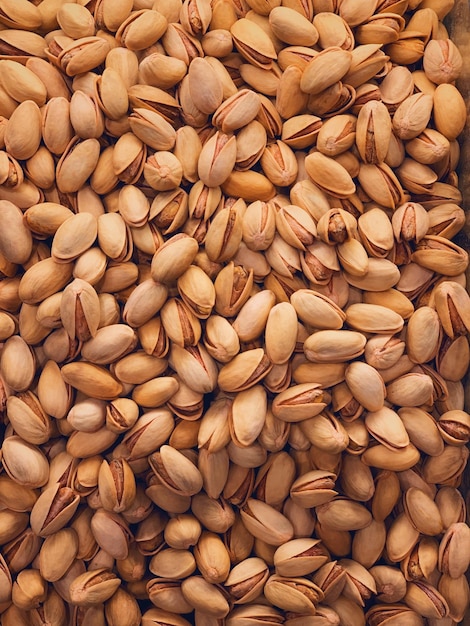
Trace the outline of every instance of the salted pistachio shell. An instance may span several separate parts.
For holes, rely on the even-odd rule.
[[[18,335],[13,335],[7,339],[4,345],[0,359],[0,369],[4,382],[13,390],[17,392],[23,392],[27,390],[33,381],[36,369],[36,361],[33,352],[23,338]]]
[[[403,501],[405,512],[412,524],[423,534],[432,536],[440,534],[443,530],[443,526],[438,507],[430,497],[418,488],[411,487],[405,492]]]
[[[304,352],[308,360],[321,363],[335,363],[347,361],[361,355],[364,350],[366,342],[366,337],[360,332],[345,330],[321,330],[309,336],[304,342]]]
[[[263,30],[254,22],[245,18],[240,18],[231,26],[230,30],[235,46],[241,55],[256,66],[267,69],[271,67],[272,63],[277,57],[274,47],[271,40]]]
[[[276,395],[272,405],[273,416],[288,422],[297,422],[314,417],[323,411],[327,407],[328,394],[321,389],[317,383],[303,383],[305,384],[294,385]]]
[[[385,384],[380,374],[375,368],[368,364],[360,361],[355,361],[348,366],[345,372],[345,380],[354,397],[363,407],[369,411],[376,411],[382,408],[385,398]]]
[[[31,512],[31,527],[36,534],[43,537],[49,536],[64,527],[73,516],[78,506],[81,497],[75,494],[69,487],[62,487],[58,482],[57,484],[46,488],[36,502]]]
[[[408,582],[407,588],[407,592],[404,599],[408,606],[420,614],[425,617],[437,619],[443,618],[447,616],[449,612],[449,607],[443,596],[430,583],[423,581]]]
[[[61,290],[67,284],[71,277],[73,268],[72,263],[57,263],[51,258],[46,258],[39,261],[27,269],[21,279],[19,287],[19,295],[23,302],[30,304],[37,304],[49,296]]]
[[[342,165],[333,159],[319,152],[314,152],[306,157],[305,162],[305,167],[308,174],[314,183],[322,190],[338,198],[345,198],[355,193],[356,187],[350,175]]]
[[[183,233],[181,233],[169,238],[155,253],[153,257],[151,269],[152,277],[156,282],[166,283],[175,281],[186,271],[194,259],[198,251],[199,247],[196,240]]]
[[[201,576],[191,576],[183,581],[181,585],[183,596],[190,606],[214,618],[220,619],[225,617],[229,612],[230,606],[222,587],[219,587],[208,582]]]
[[[231,361],[222,367],[218,375],[218,383],[220,388],[228,392],[242,391],[258,383],[269,371],[272,367],[272,365],[262,348],[256,348],[239,354]]]
[[[382,469],[394,471],[403,471],[412,467],[417,463],[420,457],[419,450],[411,443],[404,447],[393,450],[381,444],[367,449],[362,455],[363,462],[370,466]]]
[[[307,538],[298,538],[290,541],[277,548],[274,554],[274,564],[276,569],[276,573],[282,576],[304,576],[320,568],[328,560],[328,554],[320,540]]]
[[[65,261],[69,261],[77,257],[91,247],[94,242],[97,235],[97,221],[94,215],[90,213],[78,213],[60,225],[54,236],[51,251],[53,256],[58,262]]]
[[[51,422],[36,396],[30,390],[17,395],[8,397],[6,405],[7,415],[9,420],[17,434],[30,443],[39,445],[48,441],[51,435]]]
[[[103,567],[98,569],[86,572],[76,577],[72,582],[70,586],[70,595],[72,604],[84,607],[96,605],[109,599],[115,592],[121,583],[121,580],[112,572]]]
[[[162,482],[172,491],[181,495],[193,495],[199,492],[202,487],[202,477],[196,466],[180,452],[170,446],[166,445],[160,448],[160,452],[152,454],[149,460],[152,467]]]
[[[331,46],[326,48],[312,58],[303,71],[300,85],[302,90],[306,93],[311,94],[319,94],[327,88],[343,78],[350,68],[352,56],[350,52],[336,46]]]
[[[366,413],[365,424],[367,429],[377,440],[391,450],[395,450],[406,447],[410,442],[409,437],[401,420],[399,414],[389,408],[384,406],[378,410]]]
[[[294,292],[291,297],[291,303],[301,321],[314,328],[325,330],[337,330],[341,328],[345,319],[345,315],[341,309],[332,300],[313,290],[301,289]]]
[[[49,467],[46,457],[38,447],[25,441],[20,436],[13,436],[5,439],[2,446],[2,460],[4,469],[10,477],[21,485],[34,488],[45,485],[48,479],[49,471]]]
[[[289,520],[283,515],[270,506],[261,501],[253,499],[249,499],[241,510],[242,521],[251,534],[252,534],[270,545],[279,546],[293,537],[293,527]]]
[[[313,470],[305,473],[298,477],[291,486],[290,493],[293,502],[304,508],[309,508],[323,504],[332,500],[338,494],[334,489],[335,485],[336,475],[330,472],[319,470]]]
[[[111,462],[103,461],[100,467],[98,477],[98,487],[100,495],[100,499],[104,509],[117,512],[118,513],[129,509],[136,495],[136,486],[134,474],[125,459],[113,459]]]
[[[232,568],[228,577],[224,582],[224,586],[227,587],[236,604],[245,604],[258,597],[260,591],[263,587],[269,575],[269,570],[267,565],[264,560],[258,557],[253,557],[243,560]]]
[[[70,528],[64,528],[49,536],[43,543],[39,556],[39,569],[44,579],[50,582],[54,582],[60,579],[66,572],[72,563],[76,556],[78,551],[78,537],[74,529]]]
[[[113,377],[105,368],[91,363],[83,362],[75,362],[64,365],[61,370],[62,375],[65,381],[73,387],[81,391],[87,395],[98,399],[111,400],[118,396],[123,390],[122,384]]]
[[[100,154],[100,146],[98,140],[94,138],[90,138],[82,140],[78,137],[74,136],[66,148],[59,161],[56,168],[56,175],[57,185],[60,191],[64,193],[70,193],[78,191],[92,174],[98,162]]]
[[[384,306],[372,304],[358,303],[349,306],[346,311],[346,321],[352,327],[363,332],[386,333],[397,333],[403,328],[404,322],[402,317],[398,314]]]
[[[314,614],[316,604],[324,598],[324,595],[320,588],[307,578],[285,577],[273,574],[266,583],[264,591],[267,599],[273,604],[286,611],[290,611],[304,615]]]

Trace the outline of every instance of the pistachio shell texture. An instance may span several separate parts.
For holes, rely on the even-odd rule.
[[[467,117],[468,2],[455,0],[0,0],[0,622],[5,626],[29,624],[143,626],[416,626],[460,623],[468,613],[470,546],[466,496],[470,435],[468,404],[470,307],[466,213],[468,178]]]

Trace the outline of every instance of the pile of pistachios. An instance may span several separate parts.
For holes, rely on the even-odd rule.
[[[6,626],[451,626],[463,620],[469,604],[470,530],[460,486],[469,456],[470,414],[465,411],[463,380],[469,367],[470,298],[465,286],[468,252],[453,240],[466,223],[458,183],[459,137],[466,123],[467,106],[455,83],[462,71],[462,56],[442,22],[454,5],[449,0],[0,0],[0,625]]]

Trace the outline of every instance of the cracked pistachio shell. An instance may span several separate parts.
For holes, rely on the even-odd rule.
[[[338,494],[334,489],[335,485],[336,475],[330,472],[322,470],[311,470],[298,477],[293,483],[290,490],[290,495],[293,502],[305,508],[311,508],[331,501]]]
[[[273,60],[277,60],[277,55],[275,49],[271,40],[264,30],[254,22],[245,18],[241,18],[234,22],[230,30],[235,46],[240,54],[250,63],[262,69],[271,69]]]
[[[181,590],[184,598],[188,605],[202,613],[218,619],[222,619],[229,613],[230,605],[226,592],[222,587],[209,583],[201,576],[192,576],[185,579],[181,584]]]
[[[374,438],[392,451],[406,447],[410,442],[409,436],[401,419],[398,413],[385,406],[383,406],[377,410],[366,413],[365,424],[367,429]]]
[[[59,482],[44,490],[36,502],[31,512],[31,527],[36,534],[42,537],[46,537],[56,532],[65,526],[73,516],[77,508],[80,501],[80,496],[76,494],[68,487],[62,487]]]
[[[58,262],[65,262],[70,261],[76,258],[92,246],[97,236],[97,219],[92,213],[77,213],[61,224],[54,235],[51,250],[52,257]]]
[[[230,613],[226,621],[228,626],[237,626],[241,624],[244,626],[255,626],[260,623],[266,624],[266,626],[277,626],[283,618],[278,610],[271,606],[264,604],[249,603],[248,605],[234,608]]]
[[[264,593],[267,599],[274,605],[287,611],[306,615],[315,614],[315,605],[325,598],[322,590],[315,584],[306,578],[285,577],[274,574],[267,581],[264,589]]]
[[[234,566],[224,584],[227,588],[233,600],[237,604],[246,604],[259,596],[269,575],[269,570],[267,565],[264,560],[258,557],[252,557],[243,560]]]
[[[105,568],[98,568],[79,575],[71,582],[69,591],[72,605],[83,607],[93,606],[101,603],[109,599],[115,592],[122,582],[114,573]]]
[[[203,346],[199,343],[194,346],[181,347],[174,343],[171,348],[170,359],[170,363],[183,382],[194,391],[201,393],[207,393],[211,391],[215,388],[217,381],[217,370],[216,363]]]
[[[274,416],[286,422],[298,422],[309,419],[316,416],[324,410],[328,404],[329,396],[317,383],[305,383],[294,385],[276,395],[272,404],[272,411]]]
[[[293,293],[290,299],[292,305],[301,321],[316,329],[325,330],[338,330],[342,327],[346,317],[343,311],[329,298],[316,291],[309,289],[299,289]]]
[[[226,180],[233,170],[236,159],[236,140],[235,136],[226,134],[221,131],[217,131],[204,145],[198,159],[198,174],[203,183],[209,187],[215,187],[220,185]]]
[[[199,319],[207,319],[212,311],[215,304],[215,291],[214,284],[204,270],[195,265],[190,265],[186,271],[177,279],[177,287],[180,295],[184,302],[193,312]]]
[[[468,304],[470,300],[469,294],[464,287],[453,281],[444,281],[434,288],[434,305],[445,333],[452,339],[456,338],[457,336],[466,334],[467,330],[470,326],[470,317],[468,314]]]
[[[113,459],[109,463],[104,459],[101,465],[98,476],[98,486],[101,502],[104,509],[111,511],[120,512],[125,511],[131,507],[136,495],[136,486],[134,474],[128,463],[123,459]]]
[[[222,367],[218,374],[218,385],[222,390],[230,392],[236,392],[245,390],[255,385],[272,369],[272,365],[262,348],[255,348],[241,353],[236,356],[228,363]]]
[[[424,617],[437,619],[441,619],[447,617],[449,613],[449,607],[445,599],[438,590],[429,583],[424,581],[415,581],[408,583],[404,601],[408,606]]]
[[[467,525],[463,522],[455,522],[449,526],[441,540],[439,547],[439,571],[454,578],[458,578],[466,572],[470,561],[469,544],[468,538],[470,533]]]
[[[52,432],[51,428],[52,424],[49,418],[37,397],[30,390],[8,398],[6,406],[7,416],[15,432],[26,441],[35,445],[39,445],[49,440]]]
[[[250,498],[240,510],[241,516],[243,523],[249,532],[255,537],[273,546],[278,546],[290,540],[293,536],[293,527],[291,523],[286,517],[269,505],[261,501]]]
[[[154,452],[166,441],[173,431],[175,425],[173,415],[168,409],[161,407],[147,412],[140,416],[132,428],[125,433],[122,442],[126,452],[122,455],[128,460],[138,459],[148,455]]]
[[[190,623],[180,615],[157,608],[150,608],[142,616],[142,626],[190,626]]]
[[[163,484],[168,487],[171,491],[180,495],[193,495],[199,492],[202,488],[203,482],[201,474],[195,465],[179,451],[168,445],[161,446],[160,452],[150,455],[149,462],[152,468]]]
[[[87,37],[82,37],[73,41],[64,47],[58,56],[58,62],[65,73],[69,76],[74,76],[85,73],[99,66],[105,59],[110,49],[110,45],[106,39],[96,36],[91,36]]]
[[[94,288],[87,281],[77,278],[63,290],[60,305],[60,309],[61,321],[69,336],[72,340],[76,338],[80,341],[85,341],[96,335],[100,320],[100,304],[98,296]]]
[[[211,222],[207,231],[205,241],[206,253],[211,262],[220,263],[231,260],[239,249],[242,238],[242,211],[239,211],[237,206],[231,206],[233,207],[221,209]]]
[[[367,611],[366,616],[370,623],[387,626],[423,626],[424,620],[421,615],[402,603],[397,604],[377,604]]]
[[[441,414],[438,420],[438,429],[444,441],[451,445],[464,445],[470,440],[470,415],[465,411],[457,409],[453,409]]]
[[[258,114],[261,104],[259,95],[255,91],[248,89],[243,89],[238,91],[226,99],[218,108],[215,112],[212,119],[213,125],[220,129],[225,133],[230,133],[245,126],[254,120]]]
[[[364,246],[369,253],[375,257],[386,257],[393,247],[394,243],[393,231],[390,219],[384,211],[378,208],[372,208],[358,217],[358,231]]]
[[[389,112],[386,106],[382,102],[371,100],[362,107],[357,118],[356,135],[356,144],[362,160],[366,163],[379,163],[384,161],[387,155],[392,128],[392,124]]]
[[[294,576],[304,576],[313,572],[318,569],[328,561],[329,555],[327,551],[319,539],[305,538],[296,538],[278,547],[274,554],[274,566],[278,575],[287,577]]]
[[[68,145],[59,160],[56,167],[56,180],[58,189],[63,193],[72,193],[78,191],[92,174],[98,162],[100,155],[100,145],[98,140],[94,138],[90,138],[82,140],[78,137],[74,136]]]

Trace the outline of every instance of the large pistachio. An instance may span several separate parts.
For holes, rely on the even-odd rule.
[[[274,574],[267,581],[265,587],[264,592],[268,600],[273,604],[287,611],[302,614],[315,614],[315,606],[324,598],[324,594],[319,587],[306,578],[285,577]]]

